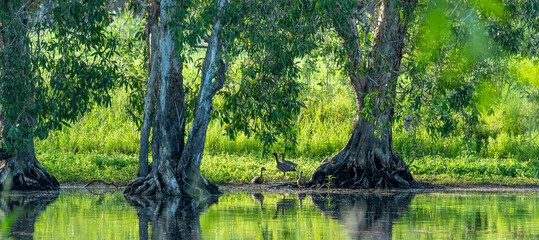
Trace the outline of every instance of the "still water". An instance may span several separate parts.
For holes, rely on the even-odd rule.
[[[11,229],[3,229],[0,239],[216,239],[539,239],[539,193],[438,193],[416,194],[409,193],[341,194],[313,193],[314,194],[228,192],[212,202],[197,204],[183,202],[176,199],[157,201],[141,198],[124,198],[120,191],[95,193],[80,190],[63,190],[56,194],[45,195],[15,194],[3,196],[0,202],[0,217],[3,226],[11,225]]]

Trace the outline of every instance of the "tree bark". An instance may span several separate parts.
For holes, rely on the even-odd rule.
[[[33,134],[36,124],[35,95],[36,90],[35,83],[35,73],[31,63],[31,54],[28,36],[27,16],[22,10],[23,2],[17,1],[11,4],[7,4],[0,10],[8,22],[2,22],[2,40],[0,47],[1,62],[0,67],[2,82],[0,89],[1,102],[0,107],[0,134],[3,147],[0,151],[2,156],[0,160],[0,185],[1,189],[26,190],[59,190],[59,182],[44,169],[35,156],[33,138]]]
[[[149,58],[148,71],[150,74],[148,80],[144,105],[144,113],[143,123],[140,136],[139,163],[139,171],[138,176],[143,177],[147,176],[149,172],[148,156],[149,150],[149,137],[153,121],[152,117],[154,114],[154,105],[152,102],[155,97],[156,85],[157,79],[160,73],[159,69],[160,63],[159,55],[155,56],[159,48],[159,30],[158,25],[159,9],[159,5],[157,1],[153,0],[148,9],[148,19],[147,30],[148,34],[147,38],[148,52]]]
[[[153,159],[151,172],[146,176],[142,175],[129,184],[124,193],[128,195],[142,195],[185,196],[199,200],[207,199],[209,195],[220,194],[218,186],[213,184],[200,174],[200,166],[206,138],[207,128],[211,118],[213,97],[222,88],[225,78],[226,66],[223,60],[223,41],[222,36],[223,22],[222,18],[226,5],[226,0],[220,0],[218,9],[202,69],[202,76],[199,90],[196,101],[193,122],[184,148],[185,126],[185,108],[182,70],[183,66],[176,49],[172,34],[167,24],[171,19],[168,10],[175,7],[175,2],[164,0],[160,5],[158,49],[159,60],[153,60],[149,81],[159,72],[155,104],[155,118],[152,123],[145,124],[150,121],[149,112],[152,107],[151,96],[146,96],[144,126],[142,131],[149,131],[149,125],[153,126],[152,143],[152,155]],[[139,159],[141,167],[147,166],[145,156],[147,160],[147,150],[142,149],[142,142]],[[156,57],[152,51],[151,56]],[[146,94],[151,94],[149,89]],[[139,171],[143,174],[143,168]]]
[[[383,0],[380,4],[376,29],[373,41],[373,46],[367,56],[367,62],[365,67],[362,60],[364,59],[355,19],[351,15],[347,22],[341,23],[335,21],[337,33],[343,40],[344,46],[348,51],[348,74],[356,96],[356,113],[351,135],[345,147],[334,156],[324,160],[320,166],[314,172],[308,184],[312,186],[321,186],[327,183],[329,175],[335,178],[331,180],[333,186],[344,188],[387,188],[410,187],[414,184],[414,180],[406,164],[400,156],[393,151],[391,122],[394,114],[395,89],[397,82],[406,31],[406,20],[399,16],[410,17],[415,7],[416,1]]]
[[[39,163],[35,155],[33,143],[31,139],[27,147],[28,150],[22,151],[10,156],[8,159],[0,159],[0,181],[2,190],[22,190],[26,191],[37,190],[59,190],[60,186],[55,177],[48,173],[44,167]]]
[[[151,56],[152,64],[148,87],[150,87],[152,81],[158,81],[155,105],[155,119],[151,125],[149,111],[153,107],[151,99],[152,90],[148,89],[145,104],[145,114],[143,126],[147,125],[143,133],[147,134],[149,126],[153,125],[152,149],[153,165],[152,171],[148,174],[137,178],[129,184],[125,191],[126,194],[135,195],[181,195],[180,187],[172,167],[178,160],[183,149],[183,142],[185,125],[184,110],[184,95],[182,70],[183,66],[177,55],[172,34],[167,24],[170,20],[169,10],[175,7],[175,3],[171,1],[162,1],[158,6],[154,0],[152,7],[159,7],[159,11],[151,11],[159,14],[160,22],[149,21],[151,29],[158,28],[152,34],[158,34],[157,41],[151,43]],[[147,150],[141,148],[139,160],[147,161]],[[138,165],[144,167],[148,164],[144,162]]]
[[[226,6],[226,0],[220,0],[218,3],[218,12],[214,22],[210,39],[202,67],[201,82],[195,105],[194,116],[193,122],[187,138],[185,149],[181,158],[180,163],[177,167],[177,172],[187,178],[182,181],[190,183],[185,186],[184,190],[192,195],[200,196],[219,193],[217,185],[213,184],[200,174],[200,169],[205,143],[208,125],[211,119],[211,114],[213,110],[213,98],[218,91],[222,88],[225,80],[225,74],[227,66],[223,60],[223,35],[222,37],[223,23],[222,16]]]

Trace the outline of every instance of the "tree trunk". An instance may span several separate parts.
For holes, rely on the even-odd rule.
[[[223,24],[221,17],[226,7],[226,0],[220,0],[218,3],[218,14],[214,22],[210,39],[202,67],[201,82],[199,91],[196,99],[193,122],[187,138],[186,145],[180,163],[177,167],[177,172],[186,177],[183,181],[190,183],[185,186],[184,190],[192,196],[201,196],[211,194],[219,194],[218,186],[208,181],[204,176],[200,174],[200,169],[205,143],[208,125],[211,119],[211,114],[213,110],[213,98],[218,91],[222,88],[225,80],[225,74],[227,66],[223,60],[223,38],[222,34]]]
[[[373,41],[373,46],[367,56],[367,66],[363,66],[363,54],[360,49],[361,44],[355,21],[352,16],[346,23],[335,22],[338,35],[344,40],[344,46],[348,51],[348,74],[356,95],[356,113],[351,135],[345,147],[334,156],[324,160],[320,166],[314,172],[309,182],[309,186],[323,186],[331,177],[333,186],[344,188],[387,188],[410,187],[414,184],[414,180],[406,164],[401,157],[393,151],[391,123],[394,113],[395,90],[399,72],[406,31],[406,19],[401,19],[400,15],[407,17],[411,15],[416,4],[415,0],[404,2],[393,0],[383,0],[380,5],[377,25]]]
[[[0,160],[0,179],[1,189],[14,190],[59,190],[60,186],[55,177],[48,173],[44,167],[39,163],[35,155],[33,141],[30,139],[27,148],[29,150],[22,151],[10,156],[9,158]]]
[[[157,54],[159,47],[159,30],[158,26],[159,8],[159,4],[155,0],[149,5],[148,12],[147,37],[148,53],[149,58],[148,71],[150,74],[147,85],[144,107],[144,113],[143,123],[140,136],[139,163],[139,171],[138,176],[143,177],[147,176],[149,172],[148,156],[149,150],[149,140],[150,132],[153,120],[151,116],[154,116],[154,104],[151,102],[155,100],[156,85],[157,79],[160,73],[160,61],[159,54]]]
[[[183,114],[184,104],[184,98],[182,64],[177,57],[172,34],[167,24],[170,20],[169,10],[176,5],[171,1],[161,1],[161,5],[157,5],[156,1],[153,1],[151,7],[159,7],[159,11],[151,11],[159,14],[160,23],[149,21],[150,24],[158,24],[156,32],[151,34],[158,34],[158,41],[152,42],[150,48],[155,51],[151,53],[152,66],[148,86],[154,81],[158,81],[158,90],[156,94],[154,122],[150,123],[150,115],[148,111],[153,107],[151,99],[152,90],[148,88],[145,104],[144,131],[149,131],[149,127],[153,124],[152,150],[153,166],[152,170],[148,175],[139,177],[129,184],[125,191],[126,194],[135,195],[181,195],[180,187],[172,167],[179,158],[183,148],[184,128],[185,119]],[[141,148],[139,159],[147,158],[147,151]],[[155,25],[149,28],[154,29]],[[141,162],[142,166],[147,165]]]
[[[213,96],[223,87],[226,66],[222,59],[223,47],[221,32],[223,27],[222,18],[226,0],[220,0],[217,16],[215,20],[202,69],[202,75],[200,87],[197,97],[193,122],[184,148],[185,124],[185,108],[182,70],[183,66],[175,47],[173,36],[166,23],[171,20],[167,10],[172,9],[176,5],[171,1],[161,1],[158,44],[159,57],[151,53],[153,60],[148,86],[154,75],[159,71],[155,104],[155,118],[152,123],[149,116],[152,107],[151,91],[147,90],[143,128],[144,136],[141,136],[141,141],[148,136],[146,132],[153,126],[152,143],[152,153],[153,159],[151,172],[146,176],[142,175],[129,184],[124,193],[128,195],[143,195],[186,196],[199,200],[207,199],[208,195],[219,194],[218,186],[213,184],[200,174],[200,167],[206,136],[207,128],[211,118]],[[141,144],[139,160],[144,161],[147,153]],[[141,161],[140,166],[144,167],[147,163]],[[154,45],[152,37],[152,51]],[[143,173],[143,168],[138,172]]]
[[[2,144],[0,151],[0,185],[1,189],[26,190],[59,190],[59,182],[43,168],[35,156],[33,138],[33,132],[36,126],[35,91],[35,73],[31,63],[31,54],[27,32],[27,17],[22,9],[23,4],[20,0],[11,4],[7,4],[0,9],[0,14],[4,14],[1,31],[0,54],[1,58],[0,69],[2,81],[0,88],[0,133]]]

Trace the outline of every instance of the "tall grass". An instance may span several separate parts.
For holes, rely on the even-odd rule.
[[[478,176],[486,173],[498,176],[537,178],[539,147],[539,131],[535,126],[536,120],[528,116],[537,115],[537,103],[525,99],[513,88],[506,88],[506,96],[514,95],[518,97],[506,97],[504,101],[498,101],[493,113],[482,115],[483,127],[488,131],[497,133],[488,135],[486,146],[479,150],[461,134],[455,134],[449,139],[439,139],[429,136],[427,130],[419,125],[410,133],[403,131],[400,121],[394,124],[394,148],[407,162],[412,164],[412,171],[417,174],[463,174],[467,176]],[[136,170],[136,156],[139,146],[139,134],[137,126],[126,111],[129,95],[123,88],[114,91],[114,98],[110,107],[97,106],[69,128],[53,132],[47,139],[35,141],[38,156],[45,166],[63,182],[75,182],[86,181],[92,178],[102,178],[123,183],[134,177]],[[302,94],[305,105],[297,119],[296,123],[298,142],[296,150],[286,155],[299,162],[302,170],[309,174],[313,171],[320,161],[338,152],[346,143],[350,134],[355,112],[355,97],[344,75],[323,62],[328,60],[319,60],[317,71],[306,71],[301,80],[305,87]],[[219,183],[238,182],[246,182],[257,173],[259,167],[266,166],[270,180],[282,180],[273,165],[275,161],[262,154],[262,144],[255,139],[240,135],[233,141],[227,137],[219,119],[213,119],[208,127],[206,147],[202,170],[210,179]],[[141,21],[123,16],[120,20],[115,31],[119,31],[122,38],[126,38],[125,42],[134,41],[136,31],[140,31]],[[134,53],[124,56],[133,60],[121,59],[126,65],[126,73],[135,76],[144,76],[145,71],[140,64],[144,51],[139,51],[138,55]],[[191,81],[197,77],[197,68],[192,63],[184,68],[184,75]],[[278,142],[270,150],[280,152],[284,149],[284,142]],[[521,132],[512,131],[516,124],[522,124]],[[528,76],[528,82],[533,82],[537,79]],[[292,174],[286,179],[290,180],[296,175]],[[514,122],[516,118],[527,121]],[[525,104],[526,108],[516,108]],[[509,160],[515,164],[506,164]],[[508,113],[514,114],[508,117]]]

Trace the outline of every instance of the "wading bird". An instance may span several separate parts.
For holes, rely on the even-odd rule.
[[[260,175],[255,177],[251,180],[250,184],[254,185],[255,184],[260,184],[264,183],[263,172],[264,171],[266,170],[263,166],[260,170]]]
[[[300,171],[299,174],[299,180],[298,178],[297,183],[298,187],[305,187],[307,182],[305,178],[302,177],[303,171]]]
[[[285,177],[286,172],[292,171],[296,171],[296,167],[279,161],[277,153],[274,152],[273,154],[275,157],[276,161],[276,165],[277,169],[283,172],[283,177]],[[283,154],[282,156],[284,156]]]

